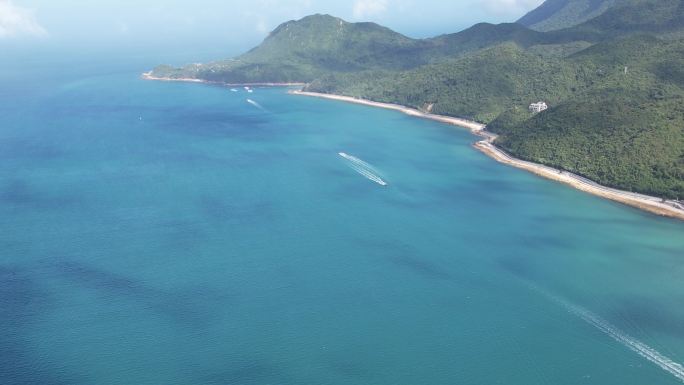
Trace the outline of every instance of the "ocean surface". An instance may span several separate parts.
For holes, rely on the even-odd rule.
[[[289,95],[286,88],[258,88],[252,93],[217,86],[143,81],[138,75],[162,59],[119,57],[125,65],[85,56],[78,60],[22,58],[0,64],[0,384],[272,385],[305,384],[659,385],[684,383],[684,301],[684,224],[603,200],[498,163],[471,148],[476,138],[466,130],[369,107]]]

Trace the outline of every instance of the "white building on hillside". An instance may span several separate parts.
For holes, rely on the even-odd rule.
[[[549,108],[548,107],[546,103],[542,101],[539,102],[530,104],[529,109],[531,111],[535,113],[539,113]]]

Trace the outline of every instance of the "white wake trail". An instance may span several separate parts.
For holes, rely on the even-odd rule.
[[[374,168],[374,167],[360,159],[340,151],[339,155],[348,161],[348,165],[354,170],[361,175],[370,180],[383,186],[387,186],[387,184],[380,175],[381,173]]]
[[[358,158],[342,152],[338,154],[348,160],[353,164],[370,171],[376,174],[380,174],[380,172],[373,167],[373,166],[366,162]]]
[[[263,111],[267,111],[264,107],[257,102],[251,99],[246,99],[247,102],[252,105]]]
[[[548,297],[561,304],[571,313],[577,316],[621,344],[639,355],[672,375],[684,383],[684,366],[674,361],[653,348],[623,332],[615,326],[588,310],[547,293],[543,293]]]

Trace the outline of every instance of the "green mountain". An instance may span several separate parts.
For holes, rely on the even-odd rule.
[[[527,51],[512,41],[480,50],[475,53],[451,60],[436,63],[403,72],[387,71],[370,71],[346,74],[330,74],[309,84],[306,89],[310,91],[348,95],[377,101],[397,103],[421,109],[428,109],[434,113],[462,117],[483,122],[490,122],[507,109],[536,100],[546,100],[550,102],[558,102],[568,95],[572,86],[578,83],[575,70],[558,59],[550,59]]]
[[[464,54],[508,42],[514,43],[521,47],[526,48],[541,45],[561,45],[581,41],[600,41],[600,36],[588,29],[584,31],[573,31],[573,30],[544,33],[532,30],[520,24],[514,23],[505,23],[496,25],[487,23],[479,23],[461,32],[440,36],[427,40],[432,46],[429,54],[433,62],[435,58],[452,58]]]
[[[159,66],[152,74],[161,77],[192,78],[232,83],[277,82],[304,82],[306,90],[339,94],[406,105],[435,113],[472,119],[488,124],[488,129],[499,134],[497,144],[516,156],[581,174],[605,185],[671,198],[684,198],[684,0],[549,0],[520,21],[539,29],[555,29],[546,33],[520,24],[478,24],[461,32],[428,39],[412,39],[372,23],[349,23],[330,16],[316,15],[283,24],[271,33],[260,46],[235,59],[178,68]],[[552,108],[539,114],[528,113],[529,103],[545,100]]]
[[[516,22],[538,31],[549,31],[558,30],[575,26],[583,23],[600,15],[621,0],[547,0],[541,5],[527,14]]]
[[[598,16],[574,28],[575,31],[586,33],[599,33],[606,37],[616,37],[638,33],[650,33],[669,38],[684,37],[684,2],[680,0],[621,0],[605,12]]]
[[[514,23],[496,25],[484,23],[478,24],[461,32],[428,39],[412,39],[373,23],[352,23],[327,15],[312,15],[297,21],[289,21],[278,26],[259,46],[236,58],[204,64],[193,64],[178,68],[165,65],[153,69],[153,75],[158,77],[189,78],[228,83],[281,83],[290,82],[307,83],[331,73],[351,73],[372,70],[386,70],[395,71],[408,70],[424,65],[454,58],[505,42],[513,42],[524,47],[539,45],[555,45],[560,46],[582,40],[596,41],[596,34],[592,31],[583,32],[569,31],[544,34]]]
[[[237,58],[205,64],[194,64],[179,68],[164,66],[157,67],[153,72],[153,76],[179,78],[191,78],[230,83],[287,82],[308,82],[332,71],[347,72],[378,68],[400,70],[414,67],[425,63],[422,54],[430,43],[412,39],[373,23],[350,23],[338,18],[327,15],[312,15],[297,21],[290,21],[282,24],[269,34],[262,44]]]
[[[603,39],[637,33],[651,33],[665,36],[673,34],[679,35],[684,29],[684,3],[680,0],[547,0],[543,4],[520,19],[518,23],[537,31],[563,31],[567,33],[583,34],[593,36],[601,36]]]

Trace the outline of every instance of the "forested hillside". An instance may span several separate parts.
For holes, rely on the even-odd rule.
[[[579,71],[596,74],[585,86],[544,113],[532,115],[521,106],[508,110],[489,125],[489,130],[500,134],[497,144],[519,157],[537,162],[551,165],[586,176],[605,185],[677,199],[684,197],[684,81],[684,45],[682,41],[659,41],[651,37],[636,36],[617,43],[606,43],[571,57],[569,61]]]
[[[601,14],[617,3],[625,0],[548,0],[539,7],[519,19],[518,23],[538,31],[549,31],[558,30],[575,26],[587,21]]]

